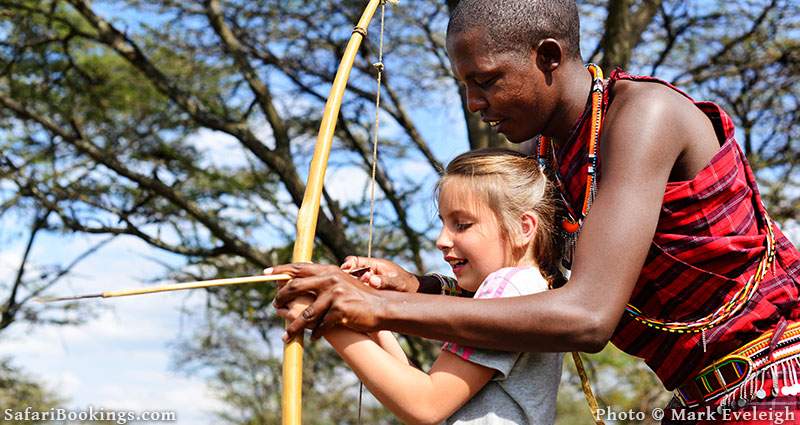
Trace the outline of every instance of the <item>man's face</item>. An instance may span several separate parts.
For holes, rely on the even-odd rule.
[[[448,52],[455,75],[465,88],[468,109],[472,112],[479,112],[483,120],[497,131],[503,134],[513,143],[518,143],[528,140],[541,133],[546,122],[552,111],[547,92],[548,88],[544,81],[544,75],[535,63],[536,53],[525,54],[516,52],[492,52],[491,39],[478,29],[449,35],[447,44]]]

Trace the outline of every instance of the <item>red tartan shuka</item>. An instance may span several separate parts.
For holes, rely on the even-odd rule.
[[[679,321],[690,321],[708,315],[727,302],[748,280],[754,272],[765,251],[765,221],[760,197],[752,171],[734,138],[734,125],[729,116],[715,103],[692,101],[711,119],[722,148],[693,180],[667,183],[657,229],[646,260],[630,301],[646,317]],[[706,331],[706,353],[703,349],[701,333],[672,333],[651,328],[625,313],[611,340],[621,350],[643,359],[662,381],[666,388],[672,390],[707,365],[767,331],[774,329],[782,318],[795,322],[800,316],[797,306],[800,280],[800,253],[774,225],[777,253],[773,271],[766,275],[753,297],[740,312],[725,322]],[[568,143],[564,143],[556,153],[566,198],[573,208],[579,211],[583,201],[587,174],[587,144],[590,128],[587,111]],[[613,100],[614,84],[619,79],[657,82],[681,92],[667,83],[650,77],[635,76],[616,70],[611,74],[605,94],[604,109]],[[598,158],[598,175],[601,179],[602,158]]]

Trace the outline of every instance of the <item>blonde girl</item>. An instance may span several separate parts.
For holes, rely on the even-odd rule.
[[[502,149],[481,149],[460,155],[451,162],[437,185],[438,205],[442,228],[436,244],[455,275],[459,289],[474,293],[475,299],[520,296],[543,291],[562,282],[557,265],[562,251],[554,227],[556,210],[552,187],[542,174],[536,161],[514,151]],[[554,422],[557,389],[560,380],[562,357],[561,353],[514,353],[471,348],[447,342],[429,372],[424,372],[410,365],[395,337],[387,330],[368,335],[337,326],[323,335],[381,403],[405,423],[430,424],[445,422],[449,424],[550,424]]]

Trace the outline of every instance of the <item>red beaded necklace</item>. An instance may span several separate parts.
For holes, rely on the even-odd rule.
[[[602,106],[604,87],[602,70],[597,66],[589,63],[588,68],[593,78],[591,98],[591,130],[588,148],[588,169],[583,206],[579,214],[575,213],[566,198],[564,188],[560,179],[557,160],[552,139],[540,136],[537,149],[540,166],[547,168],[546,156],[551,156],[550,161],[556,185],[567,210],[567,216],[561,222],[563,234],[567,241],[564,258],[566,267],[570,267],[575,242],[596,194],[597,153],[602,122]],[[765,213],[767,233],[766,250],[754,274],[747,282],[729,301],[707,316],[688,322],[672,321],[647,317],[635,306],[627,303],[626,312],[636,320],[651,328],[674,333],[702,333],[701,339],[705,353],[705,331],[725,321],[739,312],[750,300],[756,292],[760,282],[765,276],[774,262],[775,256],[775,238],[770,218]]]
[[[561,224],[567,243],[568,252],[564,253],[567,264],[571,263],[573,249],[585,217],[589,210],[596,194],[597,180],[596,176],[597,164],[597,154],[602,123],[602,107],[604,87],[603,78],[603,73],[600,67],[591,63],[587,67],[593,78],[591,93],[591,130],[587,153],[588,160],[587,177],[582,210],[577,214],[566,199],[564,187],[560,179],[554,145],[552,139],[542,135],[538,141],[537,152],[540,165],[547,167],[545,158],[551,155],[550,161],[555,182],[562,200],[566,207],[567,213]]]

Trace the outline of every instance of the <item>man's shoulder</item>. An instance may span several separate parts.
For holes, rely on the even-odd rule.
[[[666,154],[665,149],[681,151],[683,147],[678,145],[684,140],[686,119],[700,119],[692,116],[692,112],[686,113],[687,109],[697,109],[689,99],[663,84],[640,81],[618,80],[611,88],[611,98],[603,125],[603,138],[602,145],[604,149],[622,149],[628,155],[636,151],[647,156],[661,156]]]
[[[656,112],[660,114],[668,112],[667,116],[679,114],[683,111],[694,112],[696,108],[692,100],[674,89],[660,83],[651,81],[618,80],[613,83],[611,96],[613,100],[609,106],[609,112],[619,109],[631,109],[638,112],[633,116],[624,115],[617,118],[635,120],[637,115],[641,115]]]
[[[642,149],[641,153],[646,157],[667,159],[671,162],[678,161],[672,170],[670,179],[687,179],[694,175],[710,158],[719,148],[720,144],[709,117],[690,98],[673,88],[657,82],[643,81],[617,80],[612,88],[612,100],[608,109],[603,131],[608,137],[605,142],[627,151],[629,149]]]

